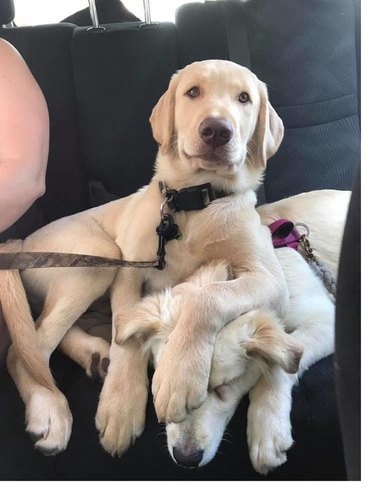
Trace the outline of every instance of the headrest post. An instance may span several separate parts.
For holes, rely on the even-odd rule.
[[[100,27],[99,24],[95,0],[89,0],[89,7],[90,15],[92,22],[93,28],[98,28]]]
[[[145,24],[152,24],[151,17],[151,11],[150,4],[150,0],[143,0],[144,13],[145,17]]]
[[[0,0],[0,26],[4,28],[14,27],[15,9],[13,0]]]

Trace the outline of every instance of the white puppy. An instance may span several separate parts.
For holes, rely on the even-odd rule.
[[[287,315],[283,324],[268,310],[256,310],[244,314],[224,327],[216,338],[210,377],[210,392],[202,406],[191,412],[183,422],[167,424],[168,450],[178,464],[187,467],[203,466],[213,459],[221,440],[225,429],[243,396],[250,392],[247,435],[251,462],[255,470],[264,474],[286,461],[286,452],[293,443],[290,418],[292,387],[299,375],[315,362],[333,352],[334,346],[334,304],[321,282],[298,252],[288,248],[276,249],[276,255],[284,271],[290,295]],[[195,287],[201,287],[216,281],[224,281],[231,278],[224,262],[201,267],[188,281],[170,289],[147,297],[133,310],[131,323],[134,328],[126,331],[145,337],[145,349],[151,349],[156,366],[162,356],[169,334],[174,328],[184,303],[184,295]]]

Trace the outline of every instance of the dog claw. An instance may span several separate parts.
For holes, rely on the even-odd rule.
[[[34,448],[47,457],[54,456],[60,453],[61,451],[61,450],[54,448],[50,448],[50,449],[39,446],[36,443],[34,447]]]
[[[47,437],[48,433],[40,433],[30,432],[28,433],[33,443],[36,444],[39,440],[48,438]]]

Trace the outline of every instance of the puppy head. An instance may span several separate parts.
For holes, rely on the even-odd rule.
[[[267,374],[268,369],[277,365],[289,373],[297,373],[303,350],[293,337],[285,332],[280,322],[269,312],[256,310],[248,312],[230,323],[221,331],[216,340],[210,375],[210,387],[216,388],[231,382],[236,378],[248,373],[255,363],[259,367],[251,370],[255,375],[252,381],[252,386],[257,382],[260,373]]]
[[[271,314],[264,311],[251,311],[234,320],[221,330],[217,337],[215,344],[210,377],[210,389],[204,402],[199,408],[192,411],[183,422],[168,424],[166,428],[168,447],[171,456],[176,463],[188,468],[200,467],[210,462],[216,454],[225,429],[241,400],[257,382],[262,374],[267,374],[266,370],[276,364],[289,372],[296,372],[302,351],[293,339],[285,333],[280,323]]]
[[[215,176],[222,180],[226,178],[233,181],[239,175],[242,184],[245,180],[246,188],[255,186],[262,176],[267,160],[277,151],[283,136],[283,127],[282,122],[269,102],[266,87],[250,70],[232,62],[220,60],[209,60],[191,64],[173,76],[168,89],[154,108],[150,120],[155,140],[160,144],[161,155],[171,154],[179,159],[179,163],[184,171],[203,174],[204,178],[215,182]]]
[[[172,458],[177,464],[186,468],[191,468],[201,467],[207,464],[214,458],[222,439],[224,432],[238,405],[241,400],[249,391],[249,387],[246,377],[243,376],[233,381],[232,384],[223,386],[214,390],[209,391],[204,403],[197,409],[193,410],[182,423],[171,423],[166,425],[167,443],[169,452]]]

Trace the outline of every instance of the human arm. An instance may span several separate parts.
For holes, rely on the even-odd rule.
[[[45,173],[47,164],[49,144],[49,119],[47,105],[42,92],[23,59],[14,47],[4,40],[0,39],[0,187],[0,232],[13,224],[45,191]]]

